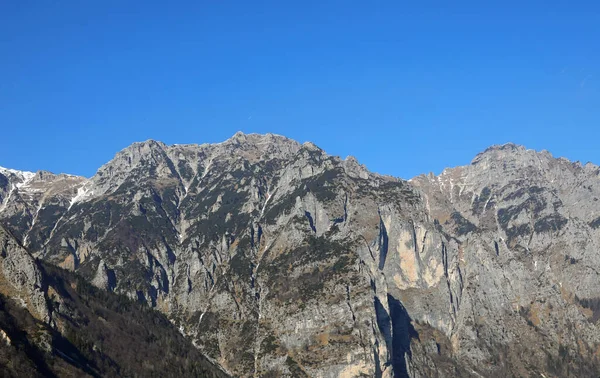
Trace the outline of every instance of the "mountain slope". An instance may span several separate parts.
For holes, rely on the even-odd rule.
[[[600,336],[598,287],[600,228],[600,171],[595,165],[582,165],[513,145],[495,146],[477,156],[469,166],[448,169],[439,176],[420,176],[408,182],[372,173],[351,158],[331,157],[311,143],[300,144],[279,135],[238,135],[216,145],[168,145],[153,141],[137,143],[120,152],[91,179],[75,178],[68,186],[58,179],[47,180],[44,202],[21,194],[22,175],[5,176],[6,182],[0,217],[34,254],[48,262],[76,271],[99,288],[118,292],[159,309],[206,354],[234,376],[378,376],[385,377],[524,376],[585,376],[599,369]],[[52,202],[51,216],[30,216],[34,207],[38,215],[48,208]]]
[[[168,375],[222,377],[227,376],[204,358],[168,321],[165,317],[142,305],[134,303],[123,297],[97,289],[74,274],[46,264],[42,265],[32,259],[7,231],[0,227],[0,244],[2,252],[2,266],[0,298],[0,365],[3,376],[38,376],[43,377],[61,376],[164,376]],[[9,260],[20,262],[14,265],[8,264]]]
[[[474,347],[482,351],[479,355],[464,353],[475,365],[492,361],[503,365],[509,373],[518,376],[540,371],[559,376],[591,376],[600,369],[599,358],[598,300],[600,256],[600,234],[596,220],[600,213],[600,169],[592,164],[572,163],[565,159],[555,159],[546,151],[538,152],[510,144],[493,147],[478,155],[469,166],[446,170],[438,177],[420,176],[410,182],[422,190],[429,214],[440,226],[459,240],[463,251],[463,305],[469,308],[456,322],[457,347],[464,351]],[[498,347],[512,349],[504,355],[494,356]]]

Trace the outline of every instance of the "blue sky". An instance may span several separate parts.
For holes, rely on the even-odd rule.
[[[65,172],[90,176],[119,150],[136,141],[155,139],[170,143],[222,142],[237,131],[280,134],[302,141],[311,140],[332,155],[354,155],[371,170],[406,178],[431,171],[438,173],[446,166],[464,165],[488,145],[515,142],[574,160],[600,162],[599,131],[600,121],[600,3],[592,1],[454,2],[347,1],[197,1],[169,3],[148,1],[23,1],[0,1],[0,165],[17,169]]]

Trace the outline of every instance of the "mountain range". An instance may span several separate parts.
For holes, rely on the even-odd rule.
[[[0,290],[1,366],[17,377],[20,373],[11,361],[19,355],[25,370],[64,376],[83,374],[95,376],[165,376],[159,350],[166,350],[164,363],[175,365],[179,376],[302,377],[575,377],[596,376],[600,368],[600,168],[592,163],[583,164],[511,144],[489,147],[467,165],[405,180],[370,172],[354,158],[332,157],[310,142],[302,144],[281,136],[239,133],[221,144],[169,145],[151,140],[126,147],[90,178],[39,171],[35,173],[0,168]],[[121,352],[125,345],[132,345],[139,354]]]

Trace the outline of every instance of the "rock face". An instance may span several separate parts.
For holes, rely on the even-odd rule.
[[[452,337],[460,356],[472,366],[496,365],[504,373],[521,376],[543,373],[559,376],[592,376],[600,370],[598,359],[600,336],[597,322],[599,318],[600,260],[600,168],[592,164],[573,163],[565,159],[555,159],[546,151],[538,152],[511,144],[493,147],[478,155],[469,166],[446,170],[438,177],[420,176],[410,182],[423,192],[428,214],[446,232],[459,241],[460,264],[463,285],[460,305],[464,310],[457,313]]]
[[[44,171],[40,171],[36,173],[11,170],[0,167],[0,213],[4,223],[24,245],[30,246],[36,251],[41,249],[49,236],[54,232],[53,226],[57,224],[61,217],[70,207],[79,190],[85,182],[86,178],[63,174],[57,175]]]
[[[0,227],[1,268],[0,275],[0,368],[3,377],[37,377],[164,376],[173,375],[182,376],[227,377],[225,373],[209,361],[162,315],[128,299],[96,288],[74,274],[37,261],[4,229]]]
[[[44,322],[50,322],[50,314],[45,293],[42,289],[44,285],[41,272],[37,263],[34,259],[17,241],[8,231],[0,227],[0,292],[21,302],[35,318]]]
[[[440,176],[419,176],[409,182],[369,172],[353,158],[331,157],[311,143],[300,144],[279,135],[237,135],[216,145],[167,145],[153,141],[136,143],[117,154],[90,179],[46,174],[36,193],[31,190],[36,181],[31,174],[0,171],[1,220],[33,253],[46,261],[77,272],[100,288],[121,293],[161,310],[201,350],[234,376],[397,377],[513,376],[586,376],[600,370],[599,290],[600,196],[600,168],[589,163],[585,166],[513,145],[495,146],[478,155],[469,166],[445,170]]]

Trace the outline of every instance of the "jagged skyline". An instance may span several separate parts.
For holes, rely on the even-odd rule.
[[[4,59],[0,60],[0,123],[2,130],[0,165],[23,170],[41,169],[90,176],[119,150],[138,140],[154,139],[169,143],[221,142],[236,131],[282,134],[300,141],[312,141],[333,155],[353,155],[373,171],[408,178],[429,170],[438,173],[446,166],[458,166],[489,145],[512,142],[579,161],[600,161],[596,140],[600,123],[598,82],[600,53],[595,48],[598,32],[598,4],[591,2],[574,7],[568,4],[453,4],[449,6],[391,2],[348,4],[337,2],[297,4],[268,1],[257,4],[239,1],[225,3],[185,2],[169,6],[134,2],[88,3],[36,2],[25,7],[18,3],[3,4],[0,19],[0,50]]]
[[[419,172],[412,177],[403,177],[375,171],[371,169],[358,159],[357,161],[371,171],[375,173],[389,176],[409,181],[421,175],[436,174],[441,174],[444,170],[453,168],[457,166],[469,164],[477,156],[490,149],[508,146],[513,146],[522,149],[538,152],[546,152],[556,158],[566,159],[574,163],[587,164],[597,164],[593,161],[586,161],[572,160],[566,157],[552,154],[552,151],[545,149],[538,150],[529,148],[526,146],[510,142],[505,143],[490,145],[472,155],[470,160],[462,162],[455,166],[444,166],[437,172],[430,170]],[[167,144],[159,140],[152,139],[148,139],[144,141],[137,141],[116,152],[113,157],[133,146],[148,143],[157,143],[165,145],[166,147],[185,146],[219,145],[227,142],[239,135],[264,137],[270,135],[282,138],[298,144],[311,144],[327,153],[326,149],[320,147],[310,141],[300,142],[281,134],[269,133],[262,134],[260,133],[245,133],[241,131],[237,131],[234,135],[220,142],[208,143],[179,143]],[[0,173],[13,173],[23,175],[27,181],[34,177],[36,172],[47,172],[60,175],[62,174],[70,176],[86,178],[88,179],[95,175],[97,171],[88,176],[75,174],[70,172],[54,172],[41,168],[30,171],[17,169],[0,165]],[[356,159],[356,156],[350,154],[345,156],[333,155],[343,159],[351,158]],[[103,164],[96,169],[101,168]]]
[[[312,143],[300,143],[281,136],[238,133],[222,144],[170,145],[151,140],[134,144],[114,155],[91,179],[46,173],[0,172],[0,222],[14,240],[11,245],[24,247],[35,259],[76,272],[99,289],[116,292],[164,313],[175,328],[230,376],[416,377],[431,376],[590,376],[600,365],[595,353],[600,347],[598,282],[600,233],[600,166],[578,163],[512,144],[491,147],[472,157],[470,164],[446,169],[439,175],[420,175],[409,182],[371,172],[354,160],[329,155]],[[1,253],[0,264],[18,289],[22,274],[14,267],[17,256]],[[32,315],[41,314],[48,303],[34,290],[43,283],[26,286]],[[73,314],[61,304],[57,310],[69,319]]]

